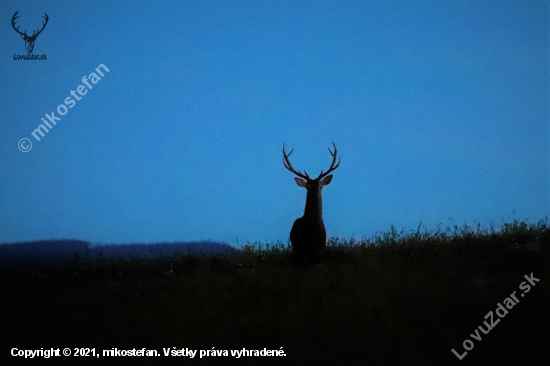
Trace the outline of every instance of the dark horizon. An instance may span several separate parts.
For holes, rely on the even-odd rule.
[[[143,259],[176,257],[189,254],[198,255],[217,255],[228,254],[239,250],[226,243],[208,241],[138,244],[134,243],[124,244],[109,244],[95,245],[87,241],[75,240],[62,240],[43,240],[14,243],[0,243],[0,264],[53,263],[71,261],[121,259]]]

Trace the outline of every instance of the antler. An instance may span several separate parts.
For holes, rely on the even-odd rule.
[[[19,31],[19,27],[15,28],[15,24],[16,20],[20,16],[17,16],[18,12],[17,10],[12,19],[12,26],[16,32],[17,31],[20,35],[27,37],[25,38],[34,39],[43,31],[49,20],[47,13],[46,12],[44,17],[46,21],[44,23],[43,21],[43,26],[41,30],[37,32],[35,29],[32,36],[28,36],[26,33],[27,30],[23,33]]]
[[[285,153],[285,144],[283,144],[283,152],[284,158],[283,162],[285,167],[286,168],[290,171],[298,176],[307,180],[311,180],[307,173],[307,172],[304,171],[305,175],[300,172],[295,170],[289,161],[288,157],[292,154],[293,150],[288,154]]]
[[[36,38],[44,29],[48,22],[49,18],[47,15],[47,13],[45,13],[45,16],[43,16],[45,19],[46,20],[45,23],[43,21],[43,26],[41,30],[36,33],[36,30],[34,31],[32,36],[28,38]]]
[[[331,172],[333,171],[339,166],[340,162],[340,158],[338,158],[338,163],[335,165],[336,160],[337,156],[337,149],[334,143],[333,144],[334,150],[334,154],[328,147],[329,153],[333,156],[333,160],[329,169],[324,174],[322,170],[317,180],[326,176]]]
[[[12,26],[14,29],[14,30],[18,32],[19,34],[27,36],[26,35],[26,29],[24,34],[19,31],[19,27],[15,28],[15,25],[16,19],[20,16],[17,16],[18,11],[17,10],[12,19]]]

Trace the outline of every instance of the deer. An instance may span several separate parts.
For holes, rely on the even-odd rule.
[[[296,219],[290,233],[290,239],[295,259],[299,262],[313,264],[319,260],[326,246],[326,232],[322,216],[322,188],[330,183],[332,179],[332,175],[328,175],[340,165],[340,157],[336,165],[337,153],[337,148],[333,142],[334,152],[328,148],[329,152],[333,158],[330,168],[325,172],[321,171],[320,175],[314,179],[310,178],[307,172],[302,173],[294,169],[288,158],[294,150],[292,150],[286,155],[285,148],[285,144],[283,144],[283,163],[285,168],[296,175],[295,180],[299,187],[307,188],[306,202],[304,214],[301,218]]]
[[[36,29],[31,36],[26,35],[27,30],[23,33],[19,31],[19,25],[17,28],[15,27],[16,19],[20,17],[16,14],[18,14],[18,11],[16,11],[12,19],[11,23],[14,30],[20,34],[22,38],[25,42],[25,47],[28,54],[32,53],[34,47],[35,41],[38,36],[44,29],[48,22],[49,18],[46,12],[44,18],[45,18],[45,22],[43,22],[43,26],[41,30],[37,32]]]

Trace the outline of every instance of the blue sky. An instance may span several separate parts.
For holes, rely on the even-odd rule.
[[[548,51],[548,1],[356,1],[190,1],[12,2],[0,1],[2,48],[0,54],[0,242],[66,238],[87,240],[97,243],[142,243],[198,240],[286,242],[294,220],[303,214],[306,193],[282,165],[282,144],[295,151],[290,159],[295,168],[316,175],[331,164],[328,148],[334,141],[342,161],[330,185],[323,189],[324,219],[328,236],[362,238],[394,226],[408,230],[416,228],[421,220],[427,228],[477,222],[498,224],[518,218],[536,222],[549,214]],[[19,29],[40,29],[46,12],[50,20],[35,42],[33,54],[47,56],[47,60],[13,60],[18,55],[26,55],[25,44],[10,24],[16,10]],[[101,63],[110,70],[62,117],[56,110]],[[39,142],[31,134],[52,111],[60,119]],[[21,153],[17,143],[25,137],[33,143],[31,151]]]

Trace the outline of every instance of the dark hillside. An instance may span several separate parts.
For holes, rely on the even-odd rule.
[[[160,357],[79,358],[52,358],[51,365],[67,360],[71,364],[103,364],[108,360],[115,364],[157,364],[161,361],[177,364],[283,364],[302,365],[313,362],[322,365],[497,365],[502,364],[547,365],[550,358],[550,316],[550,231],[544,223],[530,226],[515,221],[494,232],[459,228],[442,233],[417,232],[408,234],[394,230],[362,242],[332,239],[321,263],[308,267],[294,265],[288,248],[273,246],[267,248],[247,247],[241,252],[224,257],[184,255],[176,259],[146,259],[67,263],[55,267],[36,265],[20,266],[0,270],[0,306],[4,315],[0,321],[1,355],[8,355],[12,347],[23,349],[89,347],[102,354],[103,350],[145,348],[158,350]],[[283,348],[285,357],[207,357],[163,356],[163,348],[202,350],[279,350]],[[27,360],[9,357],[21,364],[43,364],[45,360]],[[478,329],[488,330],[485,321],[494,323],[487,335]],[[505,314],[498,304],[510,306]],[[519,300],[514,304],[509,302],[513,294]],[[460,362],[451,349],[464,357]]]

